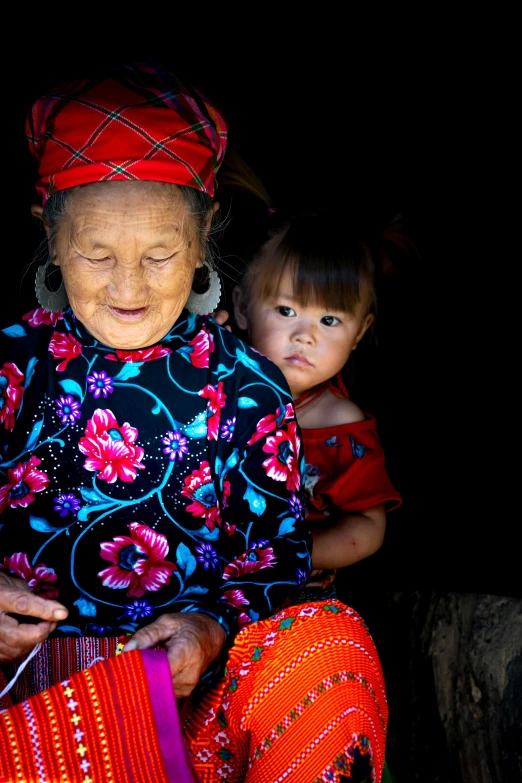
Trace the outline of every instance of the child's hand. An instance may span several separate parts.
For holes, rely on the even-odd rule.
[[[224,310],[218,310],[212,313],[212,317],[218,325],[224,326],[228,331],[232,331],[230,325],[225,326],[226,323],[229,317],[228,311]]]

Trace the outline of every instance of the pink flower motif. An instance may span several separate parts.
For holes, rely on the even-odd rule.
[[[257,423],[255,432],[248,442],[248,446],[265,437],[268,433],[273,431],[282,426],[286,422],[295,418],[295,413],[292,405],[290,403],[286,405],[283,417],[278,425],[277,421],[281,415],[281,407],[277,408],[276,413],[265,416]]]
[[[169,545],[165,536],[157,533],[147,526],[134,522],[128,525],[130,536],[116,536],[112,542],[104,542],[100,544],[102,558],[114,564],[97,574],[102,580],[104,586],[114,589],[121,589],[130,588],[126,596],[139,598],[143,596],[146,591],[155,592],[165,585],[169,584],[172,572],[178,570],[176,565],[164,559],[169,551]]]
[[[299,467],[300,440],[296,433],[297,426],[295,422],[289,422],[285,430],[277,430],[274,435],[268,436],[262,450],[273,455],[264,461],[263,465],[268,476],[277,481],[285,481],[287,489],[294,493],[299,489],[301,482]]]
[[[56,599],[58,596],[58,590],[53,586],[58,578],[53,569],[49,568],[41,563],[33,567],[30,565],[27,554],[19,552],[4,558],[3,564],[0,564],[0,570],[6,570],[12,575],[21,578],[26,582],[33,593],[47,599]]]
[[[63,319],[63,315],[61,311],[57,312],[51,312],[41,307],[40,307],[22,316],[23,321],[28,321],[30,326],[35,328],[41,325],[51,325],[55,327],[58,321]]]
[[[225,568],[223,574],[223,579],[227,580],[231,578],[236,578],[242,575],[259,571],[273,566],[278,560],[273,553],[273,548],[269,547],[262,549],[255,547],[245,552],[228,564]]]
[[[159,345],[158,345],[145,349],[133,350],[129,351],[123,350],[116,350],[116,355],[112,354],[107,354],[105,358],[112,361],[122,362],[127,363],[152,361],[156,359],[162,358],[172,353],[172,350],[166,347]]]
[[[96,409],[92,418],[88,422],[85,431],[85,437],[81,438],[78,445],[81,452],[88,457],[83,467],[90,471],[99,471],[98,477],[112,484],[118,479],[124,482],[133,482],[136,478],[136,469],[144,469],[142,462],[144,454],[144,448],[134,445],[138,435],[138,430],[132,427],[126,422],[120,427],[113,413],[109,410]]]
[[[26,507],[35,500],[34,493],[44,490],[49,485],[49,479],[45,472],[35,469],[42,462],[37,457],[33,456],[25,463],[19,463],[15,468],[7,470],[7,475],[9,483],[0,487],[0,514],[8,507],[14,508],[18,506]]]
[[[209,368],[209,355],[215,348],[213,336],[204,325],[203,327],[193,339],[187,344],[193,348],[189,355],[192,365],[198,368]]]
[[[243,605],[250,605],[250,602],[246,598],[242,590],[238,589],[224,591],[222,598],[225,602],[236,608],[239,608]]]
[[[184,482],[186,486],[181,490],[181,494],[194,501],[185,508],[194,516],[206,519],[205,525],[209,530],[213,530],[216,526],[220,527],[221,521],[219,502],[214,485],[212,480],[209,462],[203,461],[200,466],[200,470],[194,470],[189,476],[185,477]],[[223,485],[223,506],[226,506],[226,500],[230,493],[230,482],[224,480]]]
[[[69,361],[78,357],[82,352],[82,346],[74,336],[70,335],[66,335],[59,332],[54,332],[49,345],[49,349],[54,359],[65,359],[61,363],[57,365],[57,371],[61,372],[65,370]]]
[[[241,590],[238,589],[234,590],[228,590],[223,593],[221,600],[238,609],[243,605],[250,605],[250,602],[246,598]],[[246,625],[251,623],[252,621],[248,614],[242,611],[240,611],[237,618],[239,629],[243,628]]]
[[[207,440],[213,439],[217,441],[220,421],[220,411],[225,405],[226,395],[223,391],[223,382],[220,381],[217,388],[209,384],[197,393],[202,397],[208,399],[207,408]]]
[[[237,618],[237,620],[238,626],[240,630],[245,626],[251,623],[252,619],[244,612],[240,612]]]
[[[3,424],[7,431],[12,431],[14,427],[15,421],[14,413],[19,409],[23,395],[23,388],[19,385],[24,381],[25,376],[14,363],[10,362],[4,364],[0,371],[0,424]]]

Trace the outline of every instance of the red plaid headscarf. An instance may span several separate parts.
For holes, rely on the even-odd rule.
[[[56,191],[92,182],[120,180],[138,180],[168,182],[195,188],[214,196],[215,176],[225,154],[227,134],[225,121],[216,108],[195,89],[189,88],[173,75],[156,64],[147,63],[114,69],[107,78],[69,82],[37,100],[27,120],[26,127],[30,150],[39,165],[39,179],[36,186],[44,202]]]

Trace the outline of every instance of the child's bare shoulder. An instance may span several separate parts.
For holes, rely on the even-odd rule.
[[[326,418],[328,422],[322,426],[338,426],[364,420],[365,416],[359,407],[351,400],[337,397],[329,393],[328,405],[326,407]]]
[[[304,428],[321,428],[339,426],[365,420],[365,416],[359,407],[351,400],[337,397],[328,391],[315,409],[310,410],[310,416],[301,422]]]

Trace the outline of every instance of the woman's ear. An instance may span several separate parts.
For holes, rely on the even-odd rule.
[[[232,293],[234,309],[234,315],[237,326],[243,331],[247,331],[248,327],[248,321],[245,312],[245,307],[241,289],[239,286],[235,286]]]
[[[352,350],[355,350],[358,344],[375,319],[375,316],[371,313],[369,313],[364,320],[362,324],[356,337],[354,346],[353,346]]]
[[[213,217],[220,207],[220,202],[214,201],[211,208],[204,219],[204,231],[207,236],[210,231]]]
[[[204,241],[207,242],[211,227],[213,217],[215,213],[216,213],[220,206],[219,202],[215,201],[205,217],[203,225]],[[204,264],[205,254],[203,251],[202,257],[198,259],[196,264],[196,268],[202,268]]]
[[[43,219],[43,215],[44,209],[41,205],[36,204],[32,204],[30,209],[32,216],[42,221],[43,226],[46,232],[49,241],[49,232],[48,227]],[[54,257],[51,262],[58,267],[59,264]]]

